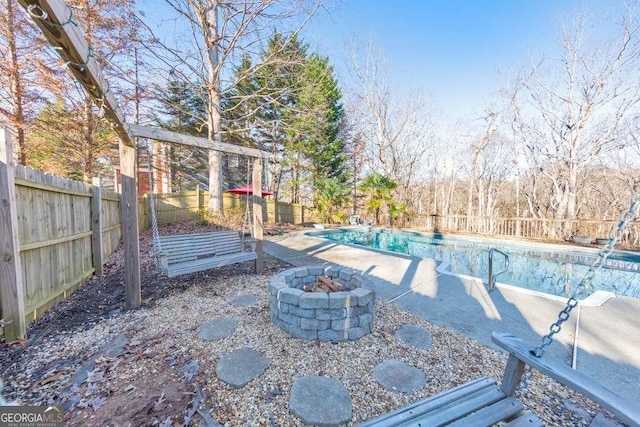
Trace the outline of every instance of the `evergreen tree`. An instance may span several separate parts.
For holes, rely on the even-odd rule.
[[[222,140],[227,143],[255,148],[261,148],[256,135],[255,121],[257,116],[258,106],[258,89],[253,65],[250,56],[246,55],[242,58],[241,64],[234,68],[234,79],[238,83],[223,95],[222,106],[223,131]],[[246,159],[233,155],[227,155],[227,161],[222,164],[224,170],[223,179],[223,187],[233,188],[247,185],[250,168]]]
[[[223,102],[226,134],[230,141],[270,151],[276,161],[269,166],[270,188],[278,197],[298,204],[303,197],[315,201],[317,181],[327,178],[335,179],[343,185],[347,183],[345,144],[340,132],[344,114],[341,102],[341,93],[328,58],[315,54],[308,54],[308,47],[295,34],[287,38],[277,31],[268,41],[267,48],[261,55],[260,62],[253,66],[250,57],[244,57],[241,64],[234,70],[234,80],[239,82],[225,97]]]
[[[341,103],[341,92],[337,81],[333,75],[333,69],[329,64],[328,58],[313,53],[305,62],[300,77],[302,81],[300,85],[301,89],[299,97],[299,130],[302,134],[304,155],[309,159],[312,174],[311,178],[314,189],[320,179],[333,178],[344,184],[347,180],[345,146],[344,141],[340,134],[342,120],[344,116],[343,107]]]
[[[298,97],[300,81],[299,77],[307,54],[307,47],[294,35],[287,39],[279,33],[275,33],[269,40],[267,50],[263,52],[261,60],[265,65],[260,67],[256,75],[257,98],[259,107],[256,118],[258,127],[256,135],[263,149],[270,151],[277,162],[270,166],[271,189],[279,199],[283,197],[280,191],[281,184],[288,193],[290,202],[299,203],[301,194],[300,186],[304,172],[301,151],[301,135],[294,124],[298,113]]]
[[[173,78],[168,81],[166,88],[157,90],[157,97],[160,103],[162,116],[155,119],[162,128],[188,135],[206,137],[207,133],[204,118],[204,102],[201,96],[194,91],[190,85],[183,81]],[[178,191],[192,190],[199,183],[206,187],[207,183],[207,158],[208,150],[180,145],[171,145],[169,152],[169,165],[173,190]]]
[[[243,56],[240,66],[234,67],[234,79],[239,82],[228,92],[224,96],[222,101],[223,117],[223,139],[230,143],[256,148],[259,144],[255,139],[255,135],[253,123],[256,117],[258,108],[258,90],[251,59],[248,55]]]

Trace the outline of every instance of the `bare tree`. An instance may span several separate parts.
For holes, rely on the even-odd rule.
[[[7,54],[0,66],[0,115],[4,116],[5,120],[14,130],[17,136],[18,161],[22,164],[28,164],[29,150],[26,136],[29,119],[32,119],[44,100],[51,94],[60,94],[60,85],[56,82],[56,74],[59,78],[61,74],[55,60],[49,53],[51,49],[45,49],[42,37],[27,17],[23,9],[16,4],[15,0],[3,0],[0,4],[0,50]]]
[[[497,130],[495,123],[495,113],[489,113],[486,118],[486,128],[483,135],[474,143],[472,143],[471,168],[468,181],[467,196],[467,217],[473,216],[473,203],[474,187],[476,184],[478,172],[478,167],[480,156],[487,147],[490,141],[495,134]],[[467,222],[467,231],[470,231],[470,222]],[[480,196],[480,192],[478,190],[478,196]]]
[[[257,67],[264,67],[268,62],[262,61],[260,65],[249,67],[239,75],[231,72],[232,66],[240,64],[244,56],[257,57],[263,49],[265,41],[274,28],[285,26],[288,22],[295,27],[294,34],[324,4],[321,0],[167,0],[166,2],[190,29],[191,43],[187,46],[170,46],[158,39],[154,50],[157,56],[186,81],[190,82],[201,94],[206,103],[206,125],[209,139],[222,143],[222,121],[221,102],[224,96],[240,82],[256,72]],[[209,151],[209,209],[214,213],[222,216],[222,154],[217,151]]]
[[[356,86],[351,95],[351,110],[353,114],[355,130],[364,139],[368,170],[377,171],[393,179],[398,185],[396,193],[405,204],[411,196],[411,188],[420,178],[430,145],[434,138],[432,112],[422,97],[416,93],[409,96],[402,96],[397,89],[390,86],[387,82],[385,59],[376,50],[371,39],[362,55],[356,48],[352,49],[351,62],[351,69]]]
[[[577,216],[581,175],[597,160],[607,156],[614,150],[627,146],[640,127],[640,75],[637,71],[640,67],[640,23],[630,7],[620,22],[601,22],[600,28],[589,26],[590,21],[586,15],[578,16],[571,25],[562,27],[560,43],[563,55],[555,60],[544,59],[536,63],[527,71],[520,74],[515,88],[510,96],[515,100],[512,116],[515,138],[523,144],[530,170],[528,198],[529,208],[534,216],[551,216],[557,219],[573,219]],[[612,34],[608,39],[596,39],[603,34]],[[543,200],[545,192],[549,199]],[[540,184],[549,188],[538,188]]]

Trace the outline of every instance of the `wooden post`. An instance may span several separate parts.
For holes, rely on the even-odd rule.
[[[95,270],[95,274],[99,276],[103,275],[102,232],[101,209],[102,204],[101,201],[101,181],[99,177],[93,178],[91,210],[92,238],[93,266]]]
[[[2,317],[5,322],[4,333],[6,342],[12,342],[25,337],[26,333],[25,310],[23,292],[23,282],[20,258],[15,187],[15,165],[13,160],[12,141],[12,134],[3,128],[0,132],[0,295],[2,302]]]
[[[124,248],[125,276],[125,309],[134,309],[140,306],[141,302],[141,285],[140,280],[139,245],[138,204],[137,188],[135,170],[135,148],[126,145],[120,142],[120,161],[122,189],[121,200],[121,213],[122,235]]]
[[[254,159],[253,176],[253,229],[256,246],[256,252],[257,256],[256,263],[256,273],[262,272],[264,266],[263,253],[263,236],[264,230],[262,210],[262,159],[258,157]]]
[[[526,364],[513,355],[509,355],[508,361],[506,366],[505,371],[501,385],[501,389],[506,395],[510,396],[514,395],[515,392],[526,367]]]

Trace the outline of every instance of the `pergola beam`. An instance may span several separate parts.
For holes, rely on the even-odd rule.
[[[62,0],[18,0],[66,64],[73,75],[86,91],[97,106],[102,110],[105,117],[111,124],[120,139],[120,153],[122,188],[121,211],[125,264],[125,307],[132,310],[141,304],[140,290],[139,245],[136,163],[134,136],[143,137],[160,141],[192,146],[252,157],[257,159],[270,158],[270,153],[256,149],[221,143],[202,138],[126,123],[122,112],[99,65],[94,58],[94,51],[86,40],[81,27],[74,21],[73,10]]]
[[[105,117],[111,124],[120,139],[120,153],[122,188],[121,203],[120,203],[125,265],[125,309],[136,309],[141,303],[141,288],[139,262],[139,239],[135,149],[133,139],[129,132],[121,110],[113,94],[109,89],[109,85],[94,57],[94,52],[87,42],[81,27],[74,21],[73,10],[62,0],[18,0],[60,56],[66,63],[72,74],[83,87],[98,107],[102,109]]]
[[[140,125],[130,124],[129,129],[130,133],[134,136],[165,142],[173,143],[201,148],[211,150],[221,151],[227,153],[241,155],[256,158],[263,158],[268,159],[272,155],[268,152],[248,147],[218,142],[201,137],[192,136],[166,130]]]
[[[17,0],[25,8],[35,23],[42,31],[46,38],[65,62],[72,73],[98,107],[102,109],[106,119],[110,122],[123,143],[128,146],[133,146],[133,140],[128,132],[122,112],[113,94],[109,89],[109,85],[93,55],[93,49],[88,45],[81,28],[73,19],[73,10],[62,0]]]

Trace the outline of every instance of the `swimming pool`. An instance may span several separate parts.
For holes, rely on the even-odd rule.
[[[336,241],[407,254],[449,263],[448,268],[450,273],[478,277],[486,282],[488,275],[488,252],[492,247],[508,254],[510,263],[509,270],[497,278],[498,282],[560,296],[569,296],[572,290],[580,281],[598,255],[598,250],[594,249],[542,243],[523,242],[458,236],[447,236],[436,233],[423,233],[374,228],[373,229],[334,229],[308,233],[308,234]],[[591,288],[587,293],[597,290],[609,291],[621,295],[640,298],[640,253],[614,251],[603,268],[594,278]],[[494,254],[494,274],[502,269],[504,257]]]

